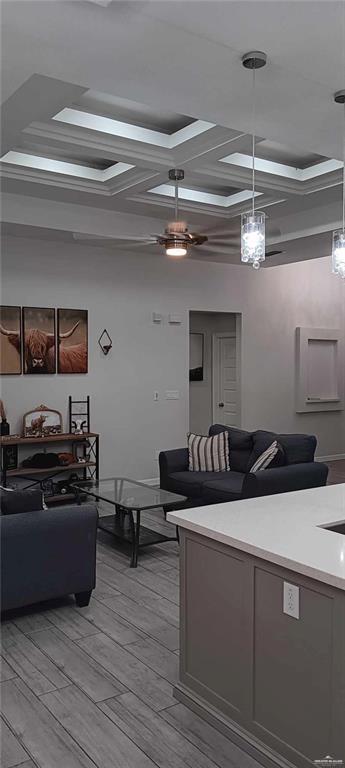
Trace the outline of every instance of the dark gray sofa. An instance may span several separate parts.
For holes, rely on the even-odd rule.
[[[0,519],[1,557],[1,611],[17,608],[38,602],[71,594],[75,594],[77,605],[84,606],[88,604],[95,583],[96,537],[98,516],[96,506],[89,504],[75,505],[21,512],[4,514],[4,504]],[[42,494],[36,490],[37,498],[37,506],[41,507]],[[15,504],[15,491],[11,495],[11,505]],[[22,494],[18,494],[18,503],[21,503]]]
[[[325,464],[313,461],[317,442],[315,436],[299,434],[279,435],[263,430],[252,432],[216,424],[210,427],[209,434],[213,435],[226,430],[229,434],[230,460],[230,472],[194,472],[188,470],[188,448],[161,452],[159,458],[161,488],[187,496],[187,506],[193,506],[218,503],[291,491],[326,485],[328,468]],[[253,473],[249,471],[254,462],[263,451],[271,444],[273,440],[277,440],[282,449],[278,466]]]

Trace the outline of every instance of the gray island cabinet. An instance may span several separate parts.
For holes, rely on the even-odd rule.
[[[308,768],[329,755],[337,762],[345,759],[345,484],[168,513],[168,519],[180,526],[181,560],[181,632],[180,679],[175,688],[175,696],[220,730],[265,766]]]

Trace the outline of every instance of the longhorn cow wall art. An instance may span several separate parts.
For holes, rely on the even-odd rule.
[[[20,374],[23,369],[25,374],[84,374],[88,372],[88,315],[87,310],[75,309],[57,309],[57,323],[55,323],[55,308],[42,308],[24,307],[21,313],[21,307],[1,306],[0,311],[0,374]]]
[[[58,324],[57,322],[59,344],[57,357],[58,373],[81,374],[87,373],[88,369],[88,315],[87,310],[74,309],[58,309],[57,314]]]
[[[13,306],[0,306],[0,375],[17,375],[22,373],[21,338],[21,308]]]
[[[24,307],[22,311],[23,321],[23,352],[24,374],[51,374],[56,373],[56,353],[55,310],[51,308]]]

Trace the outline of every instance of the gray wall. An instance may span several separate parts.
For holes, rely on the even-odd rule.
[[[236,333],[236,315],[229,313],[222,314],[220,313],[190,312],[190,331],[204,333],[204,377],[203,381],[197,382],[190,382],[189,395],[189,422],[191,431],[201,434],[207,434],[208,429],[213,420],[212,415],[212,335],[215,333],[227,332]]]
[[[84,308],[89,309],[89,374],[82,376],[63,375],[2,377],[2,393],[13,429],[20,429],[22,413],[41,403],[60,409],[66,418],[68,395],[91,395],[92,428],[101,432],[101,470],[103,475],[115,472],[146,478],[157,477],[156,451],[185,444],[189,421],[189,392],[188,369],[189,345],[188,310],[242,313],[242,427],[250,429],[259,427],[284,431],[315,432],[319,437],[319,455],[345,453],[345,413],[295,414],[294,371],[295,327],[301,325],[344,329],[345,283],[331,274],[329,258],[262,270],[185,260],[177,262],[158,256],[122,254],[81,244],[8,237],[2,247],[1,304]],[[115,345],[107,358],[102,355],[96,340],[105,326],[110,332]],[[168,325],[168,313],[180,313],[182,325]],[[160,327],[152,324],[152,312],[162,312],[165,320]],[[165,390],[179,390],[179,400],[165,400]],[[159,391],[159,401],[154,401],[153,391]]]

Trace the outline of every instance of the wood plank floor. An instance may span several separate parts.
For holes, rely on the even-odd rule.
[[[153,768],[260,768],[259,764],[222,735],[173,698],[172,687],[178,676],[178,547],[175,541],[153,546],[141,552],[138,569],[130,569],[128,554],[116,548],[110,538],[100,533],[97,551],[97,585],[88,608],[77,608],[72,597],[8,614],[3,622],[1,644],[2,661],[0,681],[2,730],[1,768]],[[330,462],[329,484],[345,482],[345,461]],[[172,532],[160,512],[147,513],[147,525]]]
[[[337,460],[333,461],[327,462],[329,468],[329,472],[327,484],[331,485],[334,484],[345,483],[345,460]]]
[[[2,728],[1,768],[136,768],[260,768],[259,764],[210,726],[206,730],[203,721],[173,699],[173,684],[178,678],[178,546],[176,542],[168,542],[140,551],[138,569],[130,569],[128,553],[118,549],[108,535],[100,533],[97,551],[97,585],[88,608],[77,608],[72,597],[7,614],[3,620],[1,642],[2,664],[0,683]],[[174,535],[174,528],[164,521],[163,512],[147,513],[147,525]]]

